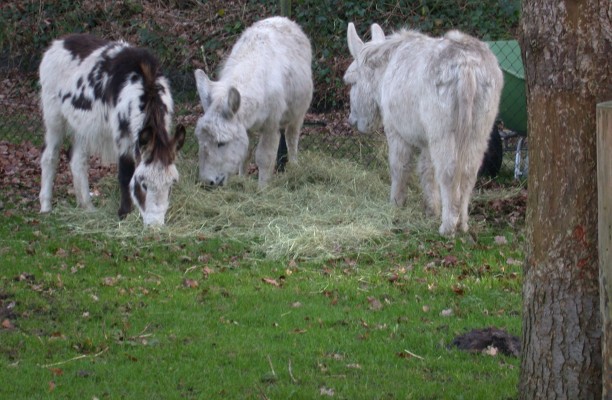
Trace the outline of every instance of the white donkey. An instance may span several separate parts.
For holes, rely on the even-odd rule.
[[[364,44],[356,32],[354,25],[350,23],[347,31],[348,47],[354,60],[347,70],[343,80],[350,86],[350,122],[364,133],[380,128],[381,121],[388,141],[391,178],[391,202],[399,206],[405,203],[409,166],[413,153],[420,149],[419,168],[421,182],[428,211],[441,217],[440,235],[453,236],[459,224],[462,231],[468,231],[468,205],[498,109],[503,82],[503,77],[496,58],[484,42],[457,31],[450,31],[442,38],[432,38],[414,31],[402,30],[387,37],[379,25],[371,25],[372,40]]]
[[[121,203],[118,213],[122,219],[132,209],[132,200],[137,206],[145,224],[163,224],[168,206],[170,189],[179,177],[175,164],[176,153],[184,143],[185,131],[184,126],[177,126],[174,137],[169,136],[173,109],[173,103],[168,82],[161,74],[159,63],[151,53],[123,42],[110,42],[88,35],[76,34],[55,41],[45,53],[40,66],[41,101],[46,130],[45,147],[41,159],[42,172],[40,198],[41,212],[50,212],[52,207],[52,189],[62,142],[67,131],[73,134],[70,166],[78,205],[88,209],[94,209],[89,195],[88,171],[89,153],[99,154],[105,161],[118,160],[119,179],[121,190]]]
[[[300,130],[312,98],[313,88],[311,68],[311,46],[309,40],[297,24],[284,17],[272,17],[260,21],[247,28],[234,46],[222,69],[218,82],[211,81],[202,70],[195,70],[196,85],[205,114],[198,120],[195,132],[199,142],[199,168],[200,178],[206,185],[219,186],[227,182],[229,176],[236,173],[245,174],[249,155],[249,139],[255,139],[255,135],[260,134],[255,156],[259,172],[259,187],[263,188],[273,174],[280,137],[280,129],[284,128],[289,163],[296,163]]]

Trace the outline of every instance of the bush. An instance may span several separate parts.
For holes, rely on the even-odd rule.
[[[135,44],[148,47],[157,54],[165,66],[177,92],[194,92],[193,68],[202,68],[213,74],[223,58],[243,30],[257,20],[280,12],[278,0],[250,0],[236,1],[214,0],[204,2],[192,0],[140,1],[128,0],[108,2],[59,0],[40,2],[22,0],[5,2],[0,8],[0,70],[18,70],[35,75],[43,51],[54,38],[71,32],[87,32],[111,39],[125,39]],[[348,22],[354,22],[362,35],[366,33],[371,23],[376,22],[389,31],[405,26],[436,35],[455,28],[485,39],[511,39],[518,24],[520,0],[409,0],[384,2],[328,0],[293,0],[292,16],[302,27],[311,40],[313,48],[313,75],[316,87],[312,105],[313,111],[320,112],[341,108],[348,97],[342,76],[350,61],[346,41],[346,29]]]

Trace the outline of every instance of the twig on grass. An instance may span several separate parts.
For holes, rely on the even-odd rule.
[[[275,377],[276,377],[276,374],[274,369],[272,363],[271,359],[269,355],[267,355],[267,357],[271,370],[272,375]]]
[[[185,275],[194,270],[198,268],[198,266],[193,266],[191,267],[186,269],[184,273],[184,275]]]
[[[85,358],[95,358],[99,356],[110,349],[107,347],[105,348],[99,352],[93,355],[89,355],[83,354],[72,358],[67,360],[49,364],[39,365],[42,368],[47,368],[51,367],[65,364],[74,361]]]
[[[404,352],[411,356],[421,360],[425,360],[424,358],[414,353],[413,353],[406,349],[404,349]]]
[[[156,277],[160,279],[161,280],[165,279],[164,278],[164,277],[160,275],[150,271],[147,271],[147,273]]]
[[[294,377],[292,372],[292,368],[291,359],[289,359],[288,364],[288,368],[289,374],[293,383],[296,384],[297,384],[297,380]]]

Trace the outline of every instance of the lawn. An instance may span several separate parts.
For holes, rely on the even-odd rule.
[[[23,399],[55,398],[68,399],[312,399],[516,399],[519,359],[492,350],[465,352],[450,345],[456,336],[477,328],[495,327],[520,336],[524,190],[519,187],[504,187],[490,182],[478,185],[472,209],[472,232],[449,240],[437,236],[437,221],[420,216],[417,222],[406,221],[421,213],[417,194],[404,212],[391,211],[386,204],[388,185],[384,171],[362,171],[355,164],[335,163],[333,168],[309,167],[277,177],[269,190],[280,200],[264,208],[244,209],[249,197],[269,203],[265,195],[257,193],[253,176],[215,192],[207,192],[194,183],[195,162],[181,160],[182,185],[174,190],[167,228],[143,230],[135,212],[121,224],[114,218],[118,195],[114,177],[103,178],[97,213],[89,214],[73,208],[74,199],[67,195],[50,215],[38,215],[36,201],[18,202],[1,192],[0,227],[0,398]],[[339,203],[350,215],[340,212],[325,226],[323,221],[299,214],[299,225],[289,217],[301,209],[312,207],[310,214],[324,214],[318,203]],[[332,180],[324,171],[344,169],[359,177],[346,185]],[[286,213],[269,211],[271,206],[281,209],[306,187],[305,203]],[[351,235],[367,222],[374,227],[367,236]],[[196,208],[181,203],[194,196],[205,199]],[[322,235],[324,243],[305,240],[302,235]],[[353,204],[348,201],[362,192],[366,199]],[[360,182],[370,182],[374,189],[370,194]],[[320,158],[314,164],[339,162]],[[377,208],[382,216],[375,226]]]

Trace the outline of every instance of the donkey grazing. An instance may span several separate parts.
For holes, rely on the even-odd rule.
[[[88,210],[94,209],[89,195],[88,164],[90,153],[97,154],[106,162],[118,159],[118,177],[121,189],[121,203],[118,213],[122,219],[131,211],[133,201],[139,210],[145,224],[163,224],[168,207],[170,190],[179,177],[175,162],[176,153],[184,144],[185,128],[181,125],[177,126],[174,136],[169,136],[173,109],[173,102],[168,81],[161,75],[159,63],[151,53],[123,42],[111,42],[88,35],[76,34],[55,41],[45,53],[40,65],[41,102],[46,130],[45,147],[41,159],[42,172],[40,198],[41,212],[51,212],[52,191],[60,147],[66,131],[73,133],[70,164],[77,203]]]
[[[284,128],[289,163],[296,163],[300,129],[312,98],[313,88],[311,68],[311,46],[308,39],[297,24],[284,17],[272,17],[258,22],[247,29],[236,43],[224,64],[217,82],[211,81],[202,70],[195,70],[197,88],[204,111],[197,123],[195,132],[199,142],[199,169],[200,179],[209,186],[220,186],[227,182],[229,176],[237,172],[245,176],[250,150],[249,140],[259,133],[259,141],[255,156],[259,172],[259,187],[263,188],[273,174],[280,137],[279,129]]]
[[[377,23],[371,26],[372,41],[364,44],[357,34],[354,25],[350,22],[347,32],[348,48],[354,60],[345,73],[344,80],[350,87],[350,110],[349,122],[363,132],[375,130],[382,124],[388,141],[391,178],[391,202],[401,206],[405,203],[409,164],[414,152],[420,150],[418,169],[428,211],[441,217],[440,235],[453,236],[459,223],[462,232],[468,231],[468,204],[488,141],[490,131],[496,117],[504,78],[495,57],[483,42],[457,31],[451,31],[441,38],[432,38],[414,31],[402,30],[387,37]]]

